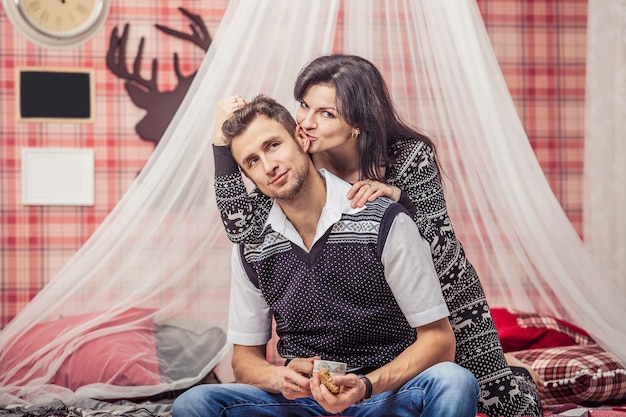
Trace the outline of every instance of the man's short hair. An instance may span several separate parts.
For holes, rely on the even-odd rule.
[[[271,98],[260,94],[242,108],[235,111],[230,118],[226,120],[222,126],[222,131],[226,139],[226,143],[230,144],[233,139],[243,133],[258,116],[262,116],[280,123],[294,140],[295,138],[296,121],[286,107]]]

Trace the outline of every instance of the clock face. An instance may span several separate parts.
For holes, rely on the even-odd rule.
[[[102,6],[101,2],[96,0],[17,0],[21,12],[29,23],[38,30],[42,32],[53,36],[66,37],[73,36],[86,30],[92,25],[99,16]]]
[[[9,19],[13,24],[16,30],[32,42],[38,45],[49,48],[66,48],[78,46],[92,38],[105,23],[109,12],[111,0],[2,0]]]

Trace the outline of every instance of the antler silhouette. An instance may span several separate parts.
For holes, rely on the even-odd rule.
[[[122,36],[118,36],[118,27],[113,28],[110,40],[109,47],[106,58],[107,67],[116,75],[121,78],[127,80],[127,83],[134,82],[145,87],[148,91],[159,91],[156,80],[158,69],[158,63],[156,58],[152,60],[152,75],[150,81],[140,76],[140,67],[142,59],[145,37],[141,37],[137,54],[134,61],[132,74],[128,69],[126,63],[126,47],[128,40],[129,28],[129,24],[125,24]]]
[[[207,51],[211,43],[211,37],[204,23],[199,15],[192,14],[183,8],[179,8],[180,11],[191,20],[190,26],[192,33],[191,35],[183,32],[177,31],[159,24],[154,24],[158,29],[169,35],[190,41],[206,51]]]
[[[147,110],[147,114],[136,126],[136,131],[142,139],[151,141],[157,144],[179,106],[197,72],[184,76],[180,69],[178,54],[174,52],[174,69],[178,82],[174,90],[170,91],[159,91],[157,82],[158,68],[158,62],[156,58],[152,59],[151,76],[148,80],[140,75],[140,70],[145,39],[141,38],[131,72],[128,68],[126,61],[126,51],[129,33],[129,24],[125,24],[121,37],[117,27],[113,28],[107,53],[106,60],[107,67],[117,76],[125,80],[125,87],[132,101],[139,107]],[[180,32],[164,26],[156,24],[157,29],[171,36],[190,41],[204,50],[208,50],[211,42],[211,38],[207,29],[200,16],[193,14],[182,8],[178,9],[190,19],[191,34]]]

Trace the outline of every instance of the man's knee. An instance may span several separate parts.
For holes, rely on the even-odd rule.
[[[210,391],[205,389],[206,386],[201,385],[192,388],[179,395],[175,400],[172,406],[172,417],[184,417],[197,416],[200,410],[202,410],[207,401],[211,402],[210,398],[211,394]]]
[[[480,389],[476,379],[472,372],[452,362],[444,362],[433,366],[425,372],[431,372],[439,385],[444,389],[452,389],[461,393],[465,393],[470,397],[476,397],[477,399]]]
[[[433,415],[452,415],[461,417],[476,416],[479,394],[480,390],[479,385],[474,375],[468,370],[452,362],[444,362],[436,365],[426,370],[429,380],[429,386],[426,400],[432,409],[438,411]]]

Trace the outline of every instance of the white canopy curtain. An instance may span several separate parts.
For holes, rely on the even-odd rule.
[[[75,391],[46,384],[63,360],[94,333],[83,330],[95,329],[120,310],[135,307],[156,309],[152,315],[157,321],[183,317],[223,327],[226,323],[230,244],[226,239],[215,204],[212,185],[213,167],[210,143],[216,104],[222,98],[237,93],[249,98],[259,93],[271,95],[292,109],[294,104],[291,92],[298,70],[315,57],[335,50],[362,55],[376,63],[387,79],[396,102],[403,115],[436,139],[448,181],[447,190],[455,228],[485,285],[490,305],[554,313],[585,328],[603,345],[626,361],[626,325],[623,321],[625,307],[616,296],[612,284],[596,268],[553,195],[532,152],[499,69],[476,4],[469,0],[378,1],[366,0],[280,2],[269,0],[232,0],[188,94],[146,167],[100,228],[32,302],[0,333],[0,349],[4,352],[36,326],[54,319],[85,313],[98,313],[77,331],[61,335],[48,346],[21,359],[9,373],[14,379],[21,364],[31,367],[30,373],[7,385],[7,375],[0,373],[0,403],[46,400],[52,397],[70,400],[77,397],[118,398],[119,393],[140,397],[186,386],[197,381],[226,354],[222,351],[196,375],[162,384],[120,388],[108,383],[87,385]],[[97,330],[105,338],[120,326]],[[337,20],[341,9],[344,17],[343,26]]]
[[[346,4],[346,34],[368,34],[359,40],[347,35],[346,50],[373,60],[383,71],[390,85],[392,96],[407,119],[430,134],[437,142],[447,178],[447,198],[455,230],[464,244],[469,260],[476,266],[491,306],[506,306],[520,310],[547,313],[572,321],[590,332],[602,346],[626,362],[626,308],[618,294],[624,294],[602,269],[597,267],[554,196],[535,157],[506,86],[476,4],[472,1],[408,1],[384,2],[348,0]],[[379,25],[366,27],[372,16],[379,16]]]
[[[187,95],[148,163],[118,204],[94,234],[38,295],[0,334],[0,364],[7,364],[7,352],[22,346],[20,340],[38,329],[37,325],[57,319],[92,313],[97,314],[71,331],[59,335],[47,345],[33,352],[26,350],[5,373],[0,370],[0,404],[19,402],[42,402],[55,397],[68,402],[78,398],[137,398],[190,386],[201,379],[228,353],[228,348],[218,352],[212,361],[202,364],[197,374],[167,382],[142,386],[117,386],[106,380],[99,384],[88,384],[74,391],[48,383],[69,356],[94,339],[99,343],[126,331],[145,330],[145,317],[123,325],[107,326],[124,311],[134,307],[156,310],[147,318],[160,322],[173,319],[190,319],[225,329],[227,316],[231,244],[226,238],[216,206],[213,190],[213,165],[211,147],[215,108],[220,99],[236,92],[249,97],[262,92],[292,104],[291,91],[298,70],[313,57],[330,51],[335,31],[338,3],[333,1],[315,2],[233,1],[229,5],[214,39]],[[187,363],[191,370],[197,364]]]
[[[617,294],[626,294],[626,219],[623,215],[626,211],[626,36],[626,0],[589,0],[586,76],[586,108],[584,210],[584,240],[597,264],[601,266],[615,286]]]

